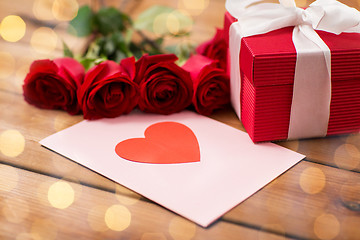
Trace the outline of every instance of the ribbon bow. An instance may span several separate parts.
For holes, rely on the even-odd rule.
[[[292,39],[297,53],[297,60],[295,70],[294,87],[289,126],[288,138],[299,138],[318,137],[326,135],[330,113],[331,89],[331,55],[330,50],[315,30],[321,30],[336,34],[347,32],[360,33],[360,12],[335,0],[316,0],[307,9],[297,8],[294,0],[279,0],[280,4],[274,3],[261,3],[263,0],[226,0],[226,8],[232,16],[239,20],[231,25],[230,30],[231,68],[231,85],[236,92],[240,92],[240,78],[239,57],[241,38],[265,33],[285,27],[294,26]],[[237,113],[240,118],[240,96],[232,95],[232,102]]]

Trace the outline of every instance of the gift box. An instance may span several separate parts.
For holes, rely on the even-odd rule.
[[[272,141],[289,139],[289,127],[293,96],[295,67],[297,59],[297,53],[293,43],[292,35],[294,27],[286,27],[261,34],[241,38],[241,49],[239,58],[240,64],[240,74],[241,84],[240,93],[232,89],[232,101],[240,99],[240,104],[234,103],[235,109],[239,105],[240,109],[236,111],[249,135],[254,142]],[[330,49],[331,53],[331,96],[328,125],[326,135],[344,134],[359,131],[360,127],[360,33],[342,33],[338,35],[323,31],[315,30]],[[226,11],[224,24],[225,34],[228,39],[230,25],[237,20]],[[230,48],[229,52],[237,50]],[[239,94],[240,98],[233,96]],[[230,65],[235,63],[230,61]],[[315,135],[309,137],[319,137]]]

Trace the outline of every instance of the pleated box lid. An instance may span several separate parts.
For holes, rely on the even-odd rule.
[[[241,53],[240,54],[241,71],[253,82],[254,86],[278,85],[285,84],[289,84],[293,83],[295,70],[296,58],[296,51],[292,39],[292,35],[293,27],[287,27],[264,34],[246,37],[242,39]],[[331,68],[332,81],[343,81],[356,78],[360,80],[360,34],[356,33],[344,33],[337,35],[322,31],[316,31],[331,50]],[[225,13],[225,31],[227,31],[230,24],[236,20],[229,13]],[[226,36],[228,39],[228,32],[226,32]]]

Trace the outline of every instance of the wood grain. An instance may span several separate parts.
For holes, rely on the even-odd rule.
[[[204,239],[209,240],[214,239],[239,239],[239,237],[247,239],[285,239],[280,236],[230,223],[218,222],[208,229],[204,229],[185,219],[157,205],[132,198],[95,189],[78,184],[61,180],[0,164],[0,171],[2,175],[1,183],[5,182],[13,187],[6,189],[0,187],[0,201],[2,208],[2,217],[0,217],[0,239],[44,239],[48,240],[57,239],[154,239]],[[64,185],[58,189],[63,195],[53,196],[52,188],[59,186],[59,182]],[[109,218],[113,210],[117,215]],[[125,208],[125,213],[116,210]],[[67,205],[58,204],[62,202],[68,202]],[[59,206],[68,206],[61,209]],[[57,196],[57,201],[52,199]]]
[[[46,54],[38,52],[31,47],[31,39],[33,32],[44,24],[55,26],[58,22],[54,19],[38,23],[32,10],[35,0],[0,1],[0,20],[11,13],[26,16],[27,30],[23,39],[15,43],[5,42],[0,36],[0,53],[9,53],[12,60],[3,64],[0,60],[0,71],[11,71],[8,76],[0,78],[0,135],[13,130],[21,136],[19,142],[15,142],[15,156],[0,151],[0,239],[139,239],[143,240],[158,239],[350,239],[358,239],[360,235],[360,217],[359,213],[360,195],[360,133],[316,139],[276,142],[280,145],[306,155],[306,160],[301,162],[229,212],[221,219],[206,229],[201,228],[131,191],[98,174],[40,146],[38,141],[54,133],[81,121],[82,116],[71,116],[62,111],[46,110],[39,109],[27,104],[22,97],[22,82],[32,61],[41,58],[53,58],[62,55],[60,39],[64,39],[76,51],[81,52],[86,39],[77,39],[66,33],[66,22],[55,29],[59,40],[54,50]],[[225,0],[210,0],[207,10],[198,15],[192,15],[194,22],[193,33],[187,40],[197,44],[212,37],[216,27],[221,27]],[[66,179],[74,193],[74,202],[68,207],[61,210],[49,205],[49,189],[61,179]],[[118,1],[112,0],[105,0],[106,3],[116,7],[122,6],[124,11],[135,17],[145,9],[155,4],[179,7],[183,1],[151,0]],[[122,231],[112,231],[104,222],[105,211],[114,205],[125,206],[131,213],[130,226]],[[240,130],[245,131],[231,107],[215,113],[210,117]],[[350,6],[360,9],[360,2],[356,0],[341,0]],[[313,1],[298,1],[299,5],[304,6]],[[89,0],[78,0],[80,5],[91,2]],[[177,42],[172,39],[167,39],[168,45]],[[23,138],[24,148],[19,150]],[[67,194],[58,197],[67,199]]]
[[[355,226],[360,223],[360,216],[356,209],[351,209],[351,203],[355,204],[359,203],[360,195],[360,174],[330,167],[303,161],[281,176],[257,193],[225,215],[223,218],[229,220],[239,223],[246,223],[259,228],[274,231],[297,238],[314,239],[321,239],[319,232],[335,231],[330,239],[356,239],[353,231],[357,231]],[[332,222],[327,225],[318,223],[325,214],[331,215]],[[353,221],[351,227],[347,225],[350,220]]]

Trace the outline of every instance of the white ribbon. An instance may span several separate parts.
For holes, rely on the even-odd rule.
[[[241,89],[239,56],[241,41],[243,37],[261,34],[289,26],[294,26],[292,39],[297,53],[297,60],[295,70],[293,95],[288,135],[288,139],[299,138],[319,137],[326,136],[330,112],[331,92],[331,53],[328,47],[314,30],[321,30],[336,34],[344,32],[355,32],[360,33],[360,12],[335,0],[318,0],[314,2],[306,9],[297,8],[294,0],[279,0],[281,4],[271,3],[264,3],[260,0],[226,0],[226,8],[232,16],[239,20],[230,26],[230,39],[229,43],[231,58],[231,88],[232,93],[231,100],[237,114],[241,120],[240,93]]]

